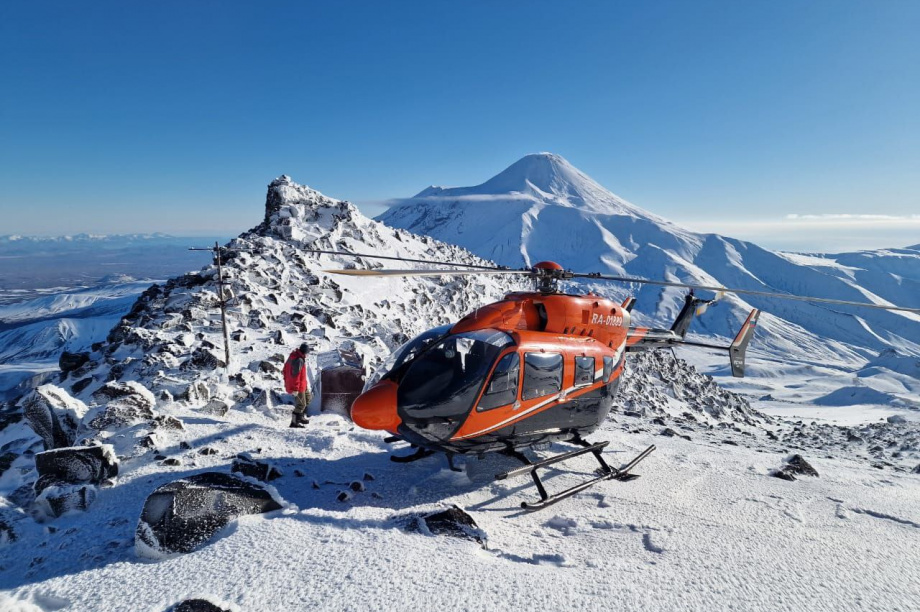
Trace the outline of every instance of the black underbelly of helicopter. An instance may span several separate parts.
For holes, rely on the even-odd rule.
[[[500,451],[556,441],[563,441],[591,434],[603,421],[611,409],[619,378],[608,384],[572,397],[568,400],[498,429],[471,438],[450,440],[449,436],[458,429],[468,414],[423,418],[403,416],[403,422],[398,429],[398,434],[409,443],[429,450],[460,454],[473,454]]]

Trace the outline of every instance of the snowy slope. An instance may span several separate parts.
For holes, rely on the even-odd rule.
[[[263,610],[592,609],[621,606],[639,610],[913,609],[920,600],[917,579],[918,477],[907,472],[920,462],[920,426],[912,422],[844,427],[782,423],[753,411],[747,402],[665,352],[631,357],[617,408],[594,439],[611,441],[609,460],[618,465],[651,443],[660,448],[637,470],[643,477],[631,483],[605,482],[542,513],[522,514],[519,503],[535,495],[525,479],[494,481],[492,475],[511,466],[500,456],[460,458],[463,473],[449,472],[441,456],[406,465],[388,461],[393,450],[378,432],[359,431],[337,414],[314,415],[307,430],[288,430],[289,397],[280,392],[280,364],[291,347],[306,339],[314,353],[337,346],[357,349],[373,367],[408,335],[452,319],[514,287],[508,280],[433,278],[366,280],[328,275],[323,269],[354,264],[345,258],[306,255],[304,247],[368,250],[419,258],[485,263],[463,249],[367,220],[353,207],[282,178],[269,185],[264,224],[230,243],[237,252],[227,263],[233,356],[228,371],[214,365],[222,355],[214,265],[147,290],[84,366],[56,383],[61,391],[88,404],[81,434],[114,446],[122,463],[111,487],[99,489],[90,508],[39,524],[31,518],[37,436],[15,419],[0,432],[0,454],[12,453],[11,464],[0,477],[0,522],[11,526],[16,537],[0,541],[0,610],[164,610],[182,599],[201,596],[232,610]],[[271,484],[284,503],[283,510],[240,518],[200,550],[153,562],[136,556],[134,534],[143,501],[159,485],[208,470],[227,472],[234,456],[242,451],[277,465],[284,475]],[[93,430],[90,418],[104,407],[92,393],[109,380],[127,383],[155,402],[156,417],[181,419],[182,429],[160,427],[142,419],[124,427]],[[405,518],[448,503],[465,507],[488,539],[484,544],[404,530]],[[805,454],[822,476],[789,482],[768,476],[793,451]],[[592,473],[590,461],[548,471],[548,482],[556,490]],[[891,355],[879,365],[909,371],[910,365]],[[338,498],[357,479],[366,489]],[[226,402],[226,412],[210,410],[213,399]]]
[[[130,309],[137,298],[153,281],[118,280],[88,288],[68,289],[0,306],[0,393],[39,373],[57,370],[58,359],[62,351],[78,352],[89,350],[92,344],[104,340],[109,331]]]

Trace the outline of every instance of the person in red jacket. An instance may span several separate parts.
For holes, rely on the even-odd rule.
[[[287,392],[293,394],[295,399],[295,404],[290,425],[293,428],[302,428],[309,422],[306,417],[305,412],[312,398],[308,383],[306,358],[308,349],[307,344],[303,342],[297,350],[292,351],[283,369],[285,388]]]

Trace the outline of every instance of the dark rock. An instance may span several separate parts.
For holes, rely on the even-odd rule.
[[[859,436],[852,433],[849,433],[847,437],[847,442],[852,443],[862,443],[863,439]]]
[[[167,458],[166,455],[161,454],[157,454],[154,456],[154,460],[160,461],[165,459]]]
[[[273,342],[278,345],[285,345],[286,343],[283,332],[279,329],[274,331],[270,336]]]
[[[153,420],[153,425],[157,428],[169,430],[184,430],[185,428],[181,420],[171,415],[158,415]]]
[[[792,481],[797,480],[792,474],[787,472],[784,470],[774,470],[770,472],[771,476],[785,480]]]
[[[174,402],[174,397],[169,390],[163,389],[159,394],[158,398],[162,403],[167,404]]]
[[[10,468],[13,462],[19,456],[17,452],[8,451],[0,455],[0,478]]]
[[[902,424],[907,423],[907,419],[900,415],[892,415],[887,417],[887,422],[891,424]]]
[[[434,535],[441,535],[474,541],[484,547],[486,540],[486,535],[476,524],[472,517],[459,507],[453,506],[445,510],[416,516],[411,518],[406,524],[406,529],[411,532],[419,532]]]
[[[349,484],[349,488],[354,492],[361,492],[365,491],[365,484],[361,481],[353,481]]]
[[[191,450],[192,446],[186,441],[181,441],[179,444],[179,448],[183,450]]]
[[[352,496],[350,492],[346,491],[341,491],[337,496],[337,501],[341,502],[345,502],[351,499]]]
[[[280,372],[280,368],[272,362],[267,360],[264,360],[258,363],[258,368],[261,372],[271,374],[277,374]]]
[[[236,330],[230,334],[232,341],[240,342],[246,340],[247,336],[244,330]]]
[[[217,416],[225,416],[229,410],[229,404],[224,400],[217,398],[212,398],[201,410],[202,412]]]
[[[36,496],[35,490],[32,484],[25,484],[17,488],[8,495],[8,500],[20,508],[26,508],[32,504]]]
[[[250,477],[266,482],[274,480],[284,475],[278,468],[268,463],[255,460],[247,453],[239,453],[233,461],[231,468],[231,472],[237,472]]]
[[[652,424],[655,424],[661,426],[665,426],[666,424],[665,420],[661,417],[656,417],[651,420]]]
[[[118,472],[118,463],[110,449],[102,446],[88,446],[57,449],[35,454],[36,467],[39,477],[34,489],[39,492],[50,486],[57,484],[100,484],[103,480],[116,476]]]
[[[801,455],[795,454],[788,460],[786,465],[783,469],[788,472],[794,474],[816,477],[820,476],[818,473]]]
[[[91,376],[79,380],[71,386],[71,390],[74,394],[78,394],[85,390],[95,379]]]
[[[7,544],[14,542],[19,538],[13,526],[14,521],[8,513],[0,509],[0,548]]]
[[[727,439],[723,439],[721,444],[729,445],[738,446],[738,443],[732,440]]]
[[[298,469],[295,469],[294,472],[294,476],[297,477],[304,477],[305,475],[306,474],[302,471]]]
[[[628,410],[623,411],[623,416],[638,418],[642,416],[640,412]]]
[[[182,365],[182,369],[188,370],[193,369],[200,371],[205,370],[212,370],[227,367],[222,353],[213,349],[200,348],[192,354],[191,358]]]
[[[165,466],[181,466],[181,461],[177,458],[174,457],[170,458],[166,458],[160,463]]]
[[[911,470],[911,473],[918,474],[920,474],[920,464],[919,464]]]
[[[90,353],[86,352],[78,353],[71,353],[67,351],[63,351],[59,359],[59,366],[62,372],[66,374],[78,369],[82,366],[90,361]]]
[[[366,472],[363,476],[363,480],[366,481],[374,481],[375,477],[370,473]]]
[[[681,434],[670,428],[666,428],[658,434],[667,437],[679,437],[689,441],[691,440],[690,436],[683,434]]]
[[[267,512],[280,509],[281,505],[264,489],[252,483],[224,473],[206,472],[159,487],[146,500],[136,532],[135,544],[137,555],[156,558],[163,554],[188,553],[203,545],[217,532],[239,516]]]
[[[205,599],[190,599],[179,603],[169,609],[167,612],[229,612],[231,611],[218,606]]]
[[[219,454],[218,450],[212,447],[204,447],[197,452],[201,455],[205,455],[206,456]]]

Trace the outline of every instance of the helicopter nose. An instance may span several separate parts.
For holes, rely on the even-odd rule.
[[[397,385],[393,381],[383,380],[356,398],[351,406],[351,417],[354,423],[360,427],[373,430],[385,430],[395,434],[401,422],[397,413]]]

